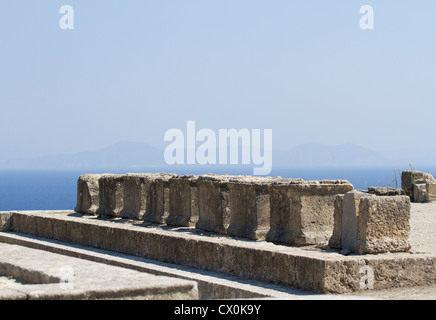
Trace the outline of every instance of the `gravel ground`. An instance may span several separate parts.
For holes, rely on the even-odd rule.
[[[431,252],[436,253],[436,202],[432,202],[428,203],[412,203],[411,214],[411,222],[410,220],[411,228],[411,239],[412,250],[419,252]]]

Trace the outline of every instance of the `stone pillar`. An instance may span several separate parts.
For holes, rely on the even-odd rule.
[[[342,229],[342,217],[343,211],[342,209],[343,205],[344,195],[337,195],[334,200],[334,223],[333,232],[332,236],[329,241],[329,247],[335,249],[341,249]]]
[[[420,203],[424,203],[428,201],[427,188],[427,184],[425,183],[418,183],[413,185],[413,201],[416,202]]]
[[[430,183],[426,183],[427,201],[436,201],[436,182],[433,183],[429,182]]]
[[[269,187],[270,181],[268,178],[246,177],[235,177],[230,180],[228,184],[230,193],[230,223],[226,233],[236,236],[259,240],[264,240],[270,226],[270,198]]]
[[[226,234],[230,221],[230,202],[228,184],[230,177],[227,175],[217,175],[209,174],[200,176],[197,181],[198,189],[198,211],[199,219],[195,227],[202,230],[225,234]]]
[[[99,207],[99,179],[104,175],[98,174],[86,174],[79,177],[77,183],[77,203],[75,209],[76,212],[87,214],[96,214]]]
[[[97,210],[97,214],[112,216],[116,217],[120,217],[120,213],[123,208],[124,204],[123,202],[124,198],[123,183],[123,175],[111,174],[103,174],[99,179],[99,207]]]
[[[342,204],[341,230],[341,248],[350,250],[354,251],[357,238],[358,223],[359,213],[359,206],[361,198],[367,196],[372,196],[356,190],[345,193]]]
[[[169,180],[177,175],[173,174],[163,173],[157,173],[152,175],[150,179],[150,187],[148,196],[149,204],[146,208],[146,212],[143,216],[143,221],[162,224],[166,222],[166,218],[168,217],[169,213]]]
[[[176,176],[169,179],[169,214],[166,220],[166,224],[184,227],[190,227],[195,225],[198,219],[198,208],[196,192],[197,194],[197,176],[191,175],[184,175],[182,176]]]
[[[297,245],[309,245],[318,243],[328,241],[332,235],[334,222],[335,198],[338,194],[343,194],[354,189],[352,185],[348,181],[338,180],[308,181],[303,181],[300,179],[283,179],[281,182],[272,184],[270,188],[271,196],[271,228],[267,235],[267,241],[282,242]]]
[[[406,196],[377,196],[375,197],[362,197],[359,204],[357,237],[355,247],[355,251],[361,254],[372,254],[390,252],[407,252],[410,248],[409,236],[410,230],[410,199]]]
[[[144,173],[129,173],[124,175],[122,180],[123,186],[123,208],[120,213],[121,217],[125,218],[142,220],[144,214],[148,205],[148,197],[150,186],[150,181],[152,177],[152,174]]]

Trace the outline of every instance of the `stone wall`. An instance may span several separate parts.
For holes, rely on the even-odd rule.
[[[257,240],[264,240],[299,245],[308,245],[328,241],[333,231],[334,202],[337,195],[353,190],[353,186],[348,181],[340,180],[306,181],[299,179],[283,179],[279,177],[263,177],[216,175],[211,174],[199,176],[189,175],[183,176],[161,173],[115,175],[111,174],[81,176],[78,180],[78,191],[76,212],[142,220],[147,222],[185,227],[195,227],[202,230]]]

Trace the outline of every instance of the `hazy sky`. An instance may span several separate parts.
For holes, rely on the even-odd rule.
[[[336,144],[353,143],[376,150],[414,145],[436,149],[436,140],[433,128],[436,118],[436,0],[373,1],[325,0],[313,1],[271,0],[194,0],[115,1],[55,0],[39,1],[0,0],[0,157],[5,158],[76,152],[104,147],[121,140],[142,141],[165,148],[164,132],[172,127],[185,130],[188,119],[195,121],[198,128],[272,129],[274,148],[287,149],[299,144],[312,143]],[[362,30],[359,25],[361,5],[373,5],[375,30]],[[58,24],[62,16],[58,11],[66,3],[74,8],[74,30],[62,30]]]

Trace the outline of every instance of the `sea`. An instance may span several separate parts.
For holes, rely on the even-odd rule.
[[[252,168],[234,166],[218,168],[184,167],[167,168],[139,168],[134,170],[114,169],[62,169],[51,170],[47,169],[41,170],[20,169],[0,170],[0,211],[23,210],[73,210],[77,200],[77,180],[80,175],[88,173],[116,173],[139,172],[171,172],[179,174],[202,174],[209,173],[239,175],[252,175]],[[315,180],[334,179],[347,180],[354,185],[355,189],[364,190],[371,186],[401,188],[401,171],[414,169],[436,175],[436,165],[413,168],[406,167],[402,168],[391,166],[381,166],[375,167],[371,166],[359,167],[355,166],[297,167],[277,167],[272,170],[270,176],[280,176],[284,178],[301,178],[305,180]]]

